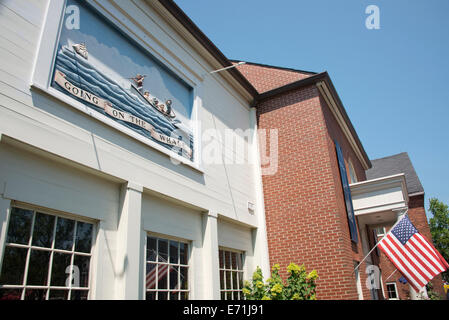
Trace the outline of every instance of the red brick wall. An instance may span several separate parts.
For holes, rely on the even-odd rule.
[[[275,88],[283,86],[292,82],[306,78],[312,75],[311,74],[302,72],[266,66],[262,66],[249,63],[236,67],[249,81],[259,93],[265,92]]]
[[[339,209],[341,226],[344,235],[343,242],[345,253],[349,255],[348,259],[359,262],[364,258],[361,242],[361,236],[359,232],[358,237],[358,244],[356,245],[351,242],[347,214],[344,197],[339,168],[334,141],[338,141],[343,153],[344,158],[348,175],[348,181],[350,181],[349,172],[349,160],[353,164],[358,180],[362,181],[366,180],[366,176],[365,171],[360,161],[351,147],[347,139],[334,116],[325,101],[320,97],[322,109],[327,129],[327,142],[332,170],[332,176],[336,192],[337,204]],[[371,293],[365,284],[367,276],[365,272],[366,268],[366,261],[359,268],[359,273],[361,277],[363,296],[365,300],[371,299]]]
[[[409,198],[409,207],[408,214],[411,221],[421,234],[429,240],[432,239],[427,219],[425,210],[424,195],[417,195]],[[404,300],[409,298],[408,292],[409,292],[409,284],[401,284],[397,281],[402,275],[397,271],[388,281],[384,281],[385,288],[386,290],[386,282],[396,282],[400,298]],[[383,279],[385,279],[396,269],[392,263],[382,254],[380,267],[382,271]],[[441,275],[439,275],[431,281],[435,290],[441,297],[445,297],[444,289],[443,288]]]
[[[353,267],[354,259],[360,261],[360,256],[352,250],[345,207],[334,146],[331,140],[332,135],[325,124],[330,121],[323,110],[323,102],[316,87],[309,86],[273,98],[260,104],[257,108],[259,128],[269,129],[273,128],[278,129],[279,143],[279,165],[276,175],[262,177],[265,201],[270,264],[279,263],[283,270],[291,262],[305,265],[308,270],[317,269],[319,276],[317,287],[317,299],[358,299]],[[364,287],[363,271],[362,273],[362,287]],[[345,143],[342,139],[345,154]]]

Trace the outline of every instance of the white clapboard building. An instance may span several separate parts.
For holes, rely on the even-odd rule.
[[[172,1],[142,0],[125,1],[109,0],[6,0],[0,2],[0,210],[0,299],[240,299],[243,280],[249,278],[258,265],[266,276],[269,271],[261,177],[256,136],[256,114],[251,104],[256,92],[235,68],[212,72],[232,65],[222,54]]]

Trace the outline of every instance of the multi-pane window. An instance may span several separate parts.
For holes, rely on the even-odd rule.
[[[189,269],[188,262],[189,254],[188,249],[188,244],[180,241],[149,236],[147,238],[146,263],[146,278],[145,276],[146,296],[146,300],[188,300],[189,296],[189,281],[188,277]]]
[[[91,260],[91,251],[93,240],[93,224],[37,211],[12,206],[9,220],[0,275],[0,299],[51,300],[68,299],[75,300],[79,299],[83,300],[88,298],[89,290],[89,280]]]
[[[221,300],[239,300],[244,298],[242,291],[243,287],[243,253],[234,251],[230,251],[225,249],[219,249],[219,264],[220,280],[220,284]]]
[[[388,299],[393,300],[397,300],[398,298],[397,288],[396,283],[392,282],[393,283],[387,283],[386,285],[387,289]]]

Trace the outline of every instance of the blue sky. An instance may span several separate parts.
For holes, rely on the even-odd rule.
[[[294,0],[271,1],[265,0],[232,0],[222,1],[200,0],[174,0],[228,58],[318,72],[328,71],[352,122],[370,158],[373,159],[407,151],[426,192],[426,210],[430,196],[449,204],[449,91],[447,77],[449,70],[449,1],[443,0],[389,0],[347,0],[343,1],[327,0],[302,1]],[[365,26],[365,10],[368,5],[377,5],[380,10],[380,30],[368,30]]]

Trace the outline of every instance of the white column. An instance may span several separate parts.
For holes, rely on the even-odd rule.
[[[116,243],[117,243],[117,267],[123,271],[116,275],[116,299],[136,300],[143,298],[144,248],[144,244],[142,240],[142,215],[141,211],[142,203],[142,195],[143,187],[131,182],[122,187],[121,196],[121,209],[119,218]]]
[[[260,159],[259,144],[257,130],[256,108],[251,108],[250,113],[250,126],[253,130],[253,134],[250,140],[252,157],[252,162],[254,170],[254,174],[256,193],[256,208],[255,213],[257,217],[258,226],[256,230],[253,231],[254,247],[254,264],[250,267],[254,270],[248,272],[247,276],[251,278],[256,266],[260,266],[262,272],[265,277],[269,277],[271,271],[269,257],[268,243],[266,225],[266,221],[263,190],[262,175]]]
[[[10,205],[10,200],[8,199],[4,199],[1,195],[0,198],[0,271],[1,273],[2,260],[3,256],[4,246],[6,238],[6,233],[8,222],[8,217]]]
[[[202,293],[195,298],[202,299],[220,300],[220,284],[219,269],[218,246],[217,218],[217,214],[213,212],[208,212],[203,215],[203,241],[201,251],[202,252],[201,256],[202,268],[200,268],[202,272]]]

